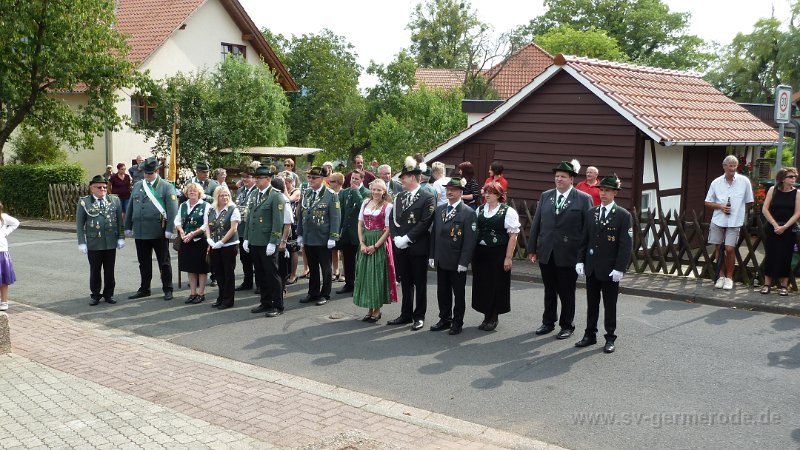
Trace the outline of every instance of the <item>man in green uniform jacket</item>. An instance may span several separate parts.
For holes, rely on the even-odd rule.
[[[350,175],[350,187],[340,191],[338,196],[341,207],[341,236],[337,246],[342,252],[345,277],[345,285],[335,293],[339,294],[352,293],[354,289],[356,257],[360,242],[358,236],[358,217],[363,202],[369,195],[369,191],[363,184],[363,171],[354,168]]]
[[[87,255],[90,266],[90,282],[91,300],[90,305],[96,306],[102,297],[109,304],[117,303],[114,299],[115,280],[114,269],[115,265],[116,249],[122,249],[125,244],[123,230],[121,202],[117,196],[107,195],[107,184],[102,175],[96,175],[90,182],[91,195],[80,198],[77,206],[76,217],[76,225],[79,251]],[[104,284],[101,280],[101,271],[103,271],[103,277]]]
[[[174,228],[173,218],[177,215],[178,207],[176,193],[173,185],[159,177],[156,171],[159,166],[156,157],[150,157],[143,163],[144,179],[134,185],[125,218],[125,237],[135,237],[135,241],[141,278],[141,283],[137,292],[128,298],[135,299],[151,295],[150,287],[152,275],[152,253],[155,252],[159,267],[164,295],[164,300],[172,300],[173,296],[172,273],[169,252],[169,240],[173,238]]]

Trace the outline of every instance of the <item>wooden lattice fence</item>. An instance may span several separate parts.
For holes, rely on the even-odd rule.
[[[647,272],[701,278],[715,278],[717,261],[714,252],[714,247],[707,244],[708,222],[704,221],[704,212],[688,211],[681,214],[671,210],[665,214],[652,211],[638,211],[634,209],[632,213],[634,235],[631,261],[629,270],[639,273]],[[760,219],[760,215],[748,214],[736,250],[736,280],[748,284],[763,282],[764,239],[769,230]],[[527,201],[522,201],[521,207],[512,199],[509,204],[518,211],[522,226],[516,253],[517,258],[526,258],[526,250],[529,239],[530,225],[535,212],[536,203],[530,206]],[[791,286],[796,287],[794,275],[800,271],[800,257],[794,257],[792,265]],[[800,246],[800,241],[796,235],[796,241]]]
[[[89,183],[77,184],[79,185],[65,184],[49,184],[48,197],[49,214],[51,220],[74,221],[75,217],[77,205],[79,198],[90,194]]]

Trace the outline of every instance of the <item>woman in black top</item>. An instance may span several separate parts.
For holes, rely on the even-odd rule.
[[[473,209],[476,209],[481,203],[481,197],[480,186],[476,178],[472,162],[466,161],[457,166],[457,174],[455,175],[467,180],[467,184],[463,192],[462,201]]]
[[[796,168],[790,167],[780,169],[776,177],[776,185],[770,188],[766,196],[762,209],[762,213],[769,224],[766,228],[764,275],[765,282],[760,292],[764,294],[768,294],[775,278],[780,278],[780,296],[788,296],[788,281],[791,268],[791,261],[795,240],[794,225],[800,217],[800,199],[794,186],[797,180],[798,173]]]

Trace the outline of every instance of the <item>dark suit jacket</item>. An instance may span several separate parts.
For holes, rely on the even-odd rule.
[[[585,193],[573,188],[566,200],[566,207],[557,215],[555,211],[555,205],[557,190],[553,189],[546,191],[542,194],[531,225],[530,238],[528,243],[527,252],[536,254],[541,263],[548,264],[552,256],[557,266],[562,267],[574,267],[578,260],[579,247],[585,232],[586,218],[585,214],[593,205],[592,198]]]
[[[395,198],[390,225],[391,237],[407,236],[412,242],[408,248],[411,255],[420,256],[425,256],[429,255],[430,237],[429,233],[433,218],[436,200],[434,195],[420,187],[416,200],[406,208],[403,208],[403,200],[411,193],[403,192]]]
[[[449,221],[444,220],[448,204],[436,208],[432,227],[429,257],[435,260],[437,267],[446,270],[455,271],[459,265],[468,266],[472,259],[477,241],[477,216],[474,210],[461,201],[458,205],[454,216]]]
[[[612,279],[609,275],[613,269],[621,272],[625,272],[630,261],[632,246],[632,227],[631,216],[629,212],[615,204],[606,225],[600,224],[600,207],[595,207],[586,212],[587,227],[580,248],[580,262],[584,262],[584,269],[586,276],[594,275],[597,280],[606,281]]]
[[[340,241],[346,244],[354,245],[359,244],[358,233],[358,217],[364,199],[368,197],[370,191],[362,185],[359,189],[347,188],[340,191],[338,195],[341,208],[341,226]]]

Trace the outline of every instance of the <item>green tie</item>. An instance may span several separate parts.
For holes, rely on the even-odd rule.
[[[564,202],[564,198],[563,194],[559,194],[559,196],[556,205],[557,205],[557,209],[561,210],[563,206]]]

